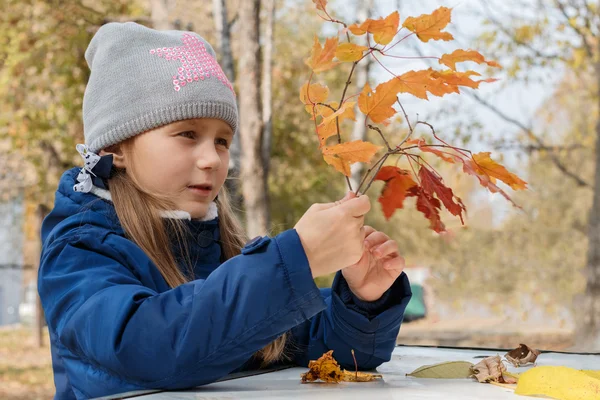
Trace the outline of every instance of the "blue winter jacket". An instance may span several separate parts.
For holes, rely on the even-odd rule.
[[[230,373],[256,367],[252,355],[285,332],[291,332],[289,347],[294,364],[305,366],[331,348],[343,368],[354,368],[351,352],[353,348],[360,369],[371,369],[390,359],[405,309],[411,295],[407,276],[403,273],[381,299],[375,302],[362,302],[353,295],[339,272],[331,289],[319,290],[313,281],[305,253],[295,229],[288,230],[272,238],[263,237],[246,245],[239,256],[223,261],[219,240],[218,217],[211,221],[189,221],[189,246],[196,279],[172,290],[144,252],[125,236],[111,202],[89,193],[73,192],[73,186],[79,169],[71,169],[62,176],[55,200],[55,207],[44,221],[42,228],[43,247],[39,272],[38,287],[50,334],[52,358],[57,399],[84,399],[143,389],[182,389],[210,383]]]

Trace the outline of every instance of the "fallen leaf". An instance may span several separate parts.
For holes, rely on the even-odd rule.
[[[454,39],[450,33],[444,32],[440,32],[451,22],[451,9],[444,7],[440,7],[431,14],[424,14],[417,17],[409,17],[404,21],[403,26],[416,34],[419,39],[424,42],[428,42],[430,40],[441,40],[448,41]]]
[[[308,366],[309,370],[308,372],[301,374],[302,383],[311,382],[321,379],[323,382],[338,383],[342,380],[343,375],[338,363],[332,356],[333,350],[331,350],[322,355],[319,359],[310,361]]]
[[[566,400],[575,400],[596,399],[600,398],[600,380],[595,377],[600,371],[587,371],[595,374],[589,374],[584,371],[582,371],[562,366],[538,366],[530,369],[520,375],[516,389],[515,394],[527,396],[545,396],[557,399]]]
[[[344,370],[342,380],[349,382],[368,382],[373,381],[377,379],[381,379],[384,377],[380,374],[373,374],[362,372],[356,372]]]
[[[502,68],[497,62],[485,60],[484,56],[478,52],[474,50],[466,50],[458,49],[449,54],[445,54],[440,58],[439,63],[447,66],[452,69],[456,71],[456,63],[459,62],[472,61],[480,64],[484,63],[490,66]]]
[[[333,61],[338,44],[338,38],[336,37],[326,39],[325,45],[322,47],[316,35],[315,34],[314,41],[311,53],[311,57],[307,58],[304,62],[316,73],[318,73],[335,67],[339,63]]]
[[[474,365],[472,363],[464,361],[454,361],[450,362],[446,362],[432,365],[425,365],[406,375],[411,377],[424,378],[447,379],[458,379],[469,378],[472,374],[471,369]]]
[[[409,189],[417,184],[413,179],[409,171],[393,166],[383,166],[373,180],[381,180],[386,183],[378,200],[381,204],[383,213],[386,219],[390,219],[395,210],[403,208],[403,203],[406,196],[406,193]]]
[[[487,357],[471,368],[472,375],[481,383],[493,381],[497,382],[500,381],[502,374],[506,369],[499,356],[493,356],[491,357]]]
[[[538,350],[530,348],[530,347],[521,343],[519,347],[506,353],[505,357],[507,361],[508,361],[516,367],[519,367],[531,363],[535,363],[537,357],[541,354]]]

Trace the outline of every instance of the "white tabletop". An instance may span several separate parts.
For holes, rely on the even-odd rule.
[[[302,384],[299,375],[308,369],[295,367],[262,374],[227,380],[189,390],[148,393],[137,392],[118,395],[119,398],[128,397],[147,400],[184,399],[188,400],[229,399],[298,399],[315,400],[428,399],[487,399],[491,400],[529,398],[520,396],[516,397],[511,390],[487,384],[481,384],[472,379],[461,379],[451,380],[414,378],[405,376],[420,366],[448,361],[469,361],[475,364],[485,357],[499,354],[502,357],[506,352],[475,349],[452,349],[423,347],[399,346],[394,351],[391,361],[380,366],[377,371],[383,375],[383,380],[366,383],[343,382],[339,384],[314,383]],[[590,355],[555,353],[543,353],[538,357],[537,365],[558,365],[581,369],[600,369],[600,355]],[[531,367],[509,368],[509,371],[524,372]]]

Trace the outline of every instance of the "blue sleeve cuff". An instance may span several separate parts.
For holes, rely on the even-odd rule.
[[[399,325],[403,317],[407,305],[412,295],[407,277],[405,273],[401,274],[387,291],[383,294],[381,298],[373,302],[369,302],[358,299],[351,291],[341,272],[338,272],[332,285],[332,301],[336,316],[348,322],[346,325],[351,326],[360,331],[366,333],[372,333],[387,326]]]
[[[295,229],[290,229],[279,234],[273,238],[277,243],[290,288],[292,294],[306,319],[310,318],[327,307],[321,295],[320,291],[314,282],[307,257],[302,244],[300,238]]]

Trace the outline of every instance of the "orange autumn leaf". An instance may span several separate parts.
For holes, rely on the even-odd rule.
[[[449,32],[440,32],[451,22],[451,9],[444,7],[440,7],[431,14],[424,14],[417,17],[409,17],[404,21],[403,26],[416,34],[419,39],[424,42],[428,42],[430,40],[442,40],[447,41],[455,39]]]
[[[421,184],[422,190],[432,197],[433,197],[434,193],[437,197],[452,215],[459,216],[464,225],[462,214],[465,208],[459,198],[457,203],[454,199],[455,197],[451,188],[449,188],[443,184],[441,178],[425,167],[421,166],[419,173],[419,177]]]
[[[466,50],[458,49],[453,52],[449,54],[445,54],[440,58],[439,63],[447,66],[453,70],[456,70],[456,63],[459,62],[472,61],[480,64],[484,63],[490,66],[502,68],[497,62],[493,61],[489,61],[485,60],[484,56],[478,52],[474,50]]]
[[[300,89],[299,96],[301,101],[305,106],[306,111],[313,116],[311,119],[315,119],[313,113],[317,115],[321,115],[324,106],[314,104],[321,103],[325,103],[329,93],[328,87],[317,83],[309,85],[307,81]]]
[[[363,56],[363,52],[368,49],[368,47],[355,44],[351,43],[344,43],[339,45],[336,51],[335,55],[337,59],[343,62],[352,62],[359,61]]]
[[[492,183],[495,183],[496,178],[502,181],[514,190],[521,190],[526,189],[527,182],[523,181],[516,175],[510,172],[503,166],[492,160],[490,156],[491,152],[480,152],[482,153],[473,154],[473,159],[479,173],[489,176]]]
[[[332,61],[335,55],[338,43],[338,38],[336,37],[326,39],[325,45],[322,47],[316,35],[315,34],[314,42],[311,53],[311,57],[307,58],[304,62],[316,73],[318,73],[333,68],[340,63]]]
[[[390,219],[396,209],[401,209],[408,190],[417,184],[412,178],[408,170],[404,170],[394,166],[383,166],[373,180],[381,180],[386,183],[378,200],[381,204],[383,213],[386,219]]]
[[[491,177],[486,174],[481,174],[478,167],[472,159],[468,159],[458,158],[463,164],[463,172],[477,177],[481,185],[482,186],[487,188],[490,192],[495,193],[499,193],[506,199],[512,203],[515,207],[520,208],[510,197],[509,195],[500,188],[493,182]]]
[[[442,151],[438,150],[435,148],[428,145],[423,138],[417,138],[411,139],[406,141],[406,144],[416,144],[421,151],[426,152],[432,153],[436,155],[443,160],[449,163],[454,163],[455,161],[451,155],[447,155]]]
[[[318,10],[325,11],[326,6],[327,4],[327,0],[312,0]]]
[[[351,163],[360,162],[369,162],[371,159],[381,147],[361,140],[354,141],[338,144],[331,146],[327,146],[323,148],[323,155],[336,156]]]
[[[430,70],[409,71],[391,80],[396,83],[396,93],[409,93],[419,98],[427,100],[427,93],[436,82],[431,76],[433,70],[429,69]]]
[[[327,138],[336,134],[337,132],[337,123],[341,123],[347,119],[355,120],[354,106],[356,102],[345,101],[338,110],[334,112],[330,107],[324,107],[321,111],[323,119],[317,127],[317,131],[319,138],[320,146],[323,146]],[[338,102],[333,102],[329,105],[334,108],[338,108]]]
[[[384,121],[396,114],[396,110],[392,106],[396,100],[396,96],[398,92],[397,83],[393,80],[379,84],[374,92],[372,91],[369,84],[365,84],[363,89],[359,96],[358,103],[360,111],[363,113],[375,123],[379,123]]]
[[[436,232],[441,233],[446,231],[444,223],[441,220],[439,213],[441,209],[441,204],[439,200],[433,197],[422,189],[420,186],[415,186],[408,190],[407,196],[416,196],[417,198],[416,206],[417,210],[423,213],[430,222],[430,228]]]
[[[354,24],[347,28],[355,35],[362,35],[368,32],[372,34],[375,42],[379,44],[386,45],[392,41],[398,31],[399,21],[399,13],[396,10],[385,18],[373,19],[368,19],[360,25]]]
[[[338,171],[345,175],[345,176],[349,177],[351,176],[350,163],[347,161],[343,159],[336,156],[323,155],[324,159],[326,163],[332,166]]]

